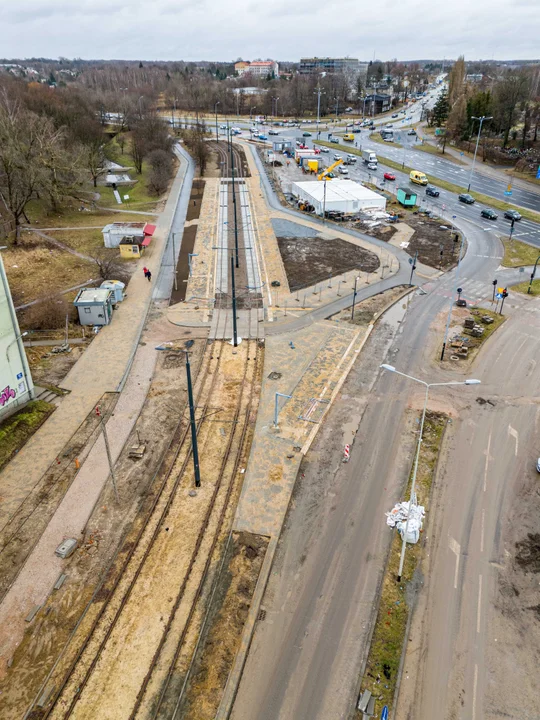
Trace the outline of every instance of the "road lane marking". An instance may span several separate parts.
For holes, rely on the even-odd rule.
[[[519,455],[518,454],[518,431],[515,429],[510,425],[508,427],[508,435],[514,437],[515,441],[515,456]]]
[[[449,547],[452,552],[456,555],[456,561],[454,579],[454,588],[457,589],[458,578],[459,568],[460,550],[460,546],[458,542],[453,538],[449,536]]]
[[[481,533],[480,548],[480,552],[483,553],[484,547],[484,537],[485,517],[485,512],[483,508],[482,512],[481,521]]]
[[[478,677],[478,665],[475,664],[474,673],[473,689],[472,704],[472,720],[475,720],[476,714],[477,689]]]
[[[478,596],[477,619],[477,633],[480,633],[481,615],[481,610],[482,588],[482,575],[479,575],[479,589]]]
[[[486,459],[485,464],[484,476],[483,491],[486,492],[489,461],[491,458],[490,454],[490,450],[492,431],[490,431],[488,439],[488,444],[487,449],[485,452]]]

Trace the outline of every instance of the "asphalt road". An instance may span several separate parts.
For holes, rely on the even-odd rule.
[[[494,687],[489,659],[489,643],[498,642],[490,625],[490,612],[498,591],[498,568],[507,564],[501,532],[510,513],[520,512],[513,503],[513,491],[524,472],[534,474],[538,448],[538,407],[536,393],[540,380],[540,366],[537,361],[540,344],[540,307],[518,300],[513,319],[502,327],[474,367],[474,376],[483,379],[478,394],[495,404],[481,406],[473,401],[461,414],[454,431],[441,483],[442,492],[435,510],[429,540],[429,573],[426,579],[426,606],[422,608],[422,639],[414,654],[422,659],[414,693],[415,719],[420,720],[455,717],[476,718],[493,717],[500,704],[513,705],[517,716],[528,717],[534,700],[530,677],[517,671],[511,692],[515,697],[511,700],[500,685]],[[520,698],[520,684],[525,696]]]
[[[371,381],[366,377],[363,390],[366,406],[357,431],[350,462],[341,473],[339,486],[331,485],[331,499],[325,490],[308,503],[303,503],[301,496],[293,503],[285,532],[281,538],[279,556],[263,604],[272,622],[258,624],[232,716],[235,720],[251,720],[255,707],[258,720],[334,720],[347,717],[355,702],[362,656],[367,646],[367,629],[372,616],[383,561],[385,544],[390,538],[384,526],[384,510],[390,508],[408,471],[408,465],[397,462],[403,439],[401,422],[413,387],[397,376],[378,375],[375,368],[386,357],[384,352],[374,359]],[[388,353],[388,360],[404,372],[423,377],[447,379],[448,375],[435,370],[425,353],[429,326],[435,315],[449,307],[455,284],[455,271],[424,286],[426,294],[415,298]],[[461,276],[477,297],[490,295],[492,278],[499,263],[500,247],[496,236],[465,223],[470,248],[462,264]],[[321,519],[307,546],[301,540],[301,529],[308,530],[314,513]],[[319,458],[322,463],[326,448],[321,446]]]
[[[419,203],[423,206],[435,211],[440,216],[451,222],[454,217],[476,223],[480,227],[486,231],[495,232],[502,238],[509,238],[511,222],[503,217],[503,212],[497,211],[499,218],[495,221],[481,217],[480,213],[483,208],[488,206],[481,204],[468,205],[459,201],[457,195],[446,190],[439,189],[440,193],[438,199],[425,195],[425,188],[411,184],[407,173],[396,171],[385,166],[381,163],[376,171],[368,171],[365,163],[359,157],[354,166],[348,166],[349,175],[353,180],[373,182],[381,188],[395,193],[397,187],[404,185],[413,189],[418,193]],[[540,225],[529,220],[523,219],[515,223],[513,237],[533,245],[540,247]],[[340,143],[330,150],[329,154],[322,154],[325,164],[330,165],[335,154],[344,157],[351,144]],[[384,152],[387,156],[387,147],[377,143],[371,142],[366,145],[377,153]],[[396,176],[396,181],[384,181],[384,172],[393,172]],[[426,154],[427,163],[445,163]],[[536,209],[540,211],[540,196],[536,195]],[[420,169],[429,175],[428,165],[424,164]],[[403,150],[399,150],[399,160],[403,162]],[[410,164],[406,155],[404,164]],[[441,178],[442,174],[436,172]]]

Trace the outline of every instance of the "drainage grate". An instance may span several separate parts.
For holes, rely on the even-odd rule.
[[[258,614],[258,618],[256,618],[260,621],[264,621],[266,618],[267,611],[264,609],[260,609]]]

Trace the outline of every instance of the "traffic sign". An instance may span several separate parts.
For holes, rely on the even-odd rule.
[[[388,707],[385,705],[383,708],[381,715],[381,720],[388,720]]]
[[[502,293],[497,292],[496,294],[496,298],[499,299],[499,300],[503,298],[503,297]]]
[[[498,287],[497,290],[497,292],[502,294],[504,292],[504,288],[502,287]]]

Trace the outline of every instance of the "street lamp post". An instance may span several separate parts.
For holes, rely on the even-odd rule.
[[[254,108],[255,110],[257,106],[254,106],[250,107],[250,123],[252,120],[252,111]]]
[[[425,396],[418,441],[411,484],[411,492],[405,530],[402,536],[402,544],[397,581],[401,583],[404,562],[406,545],[411,514],[411,509],[415,499],[415,489],[420,450],[430,388],[437,386],[462,385],[476,385],[482,382],[476,379],[468,379],[464,381],[454,381],[438,383],[427,383],[419,379],[396,370],[394,366],[387,364],[382,364],[380,367],[385,370],[395,373],[425,386]]]
[[[471,187],[472,177],[474,170],[477,154],[482,128],[483,122],[486,120],[491,120],[493,116],[486,116],[476,117],[474,116],[470,119],[475,120],[479,120],[480,123],[476,143],[474,155],[469,178],[469,182],[467,192],[469,192]]]
[[[537,266],[538,263],[540,259],[540,254],[536,259],[533,271],[531,274],[530,279],[529,285],[527,290],[528,294],[531,294],[531,289],[532,283],[535,277]]]

